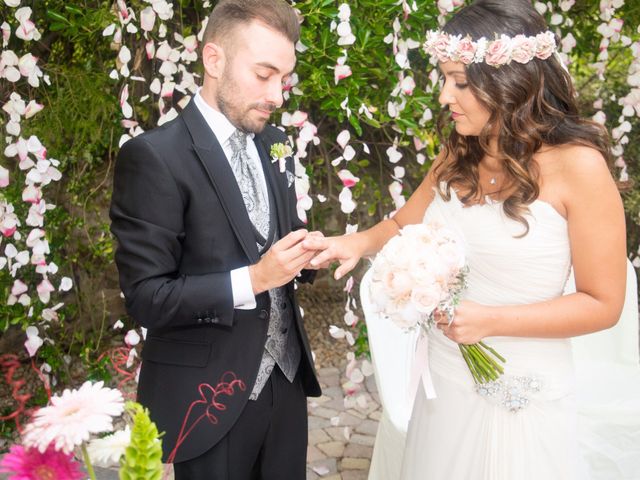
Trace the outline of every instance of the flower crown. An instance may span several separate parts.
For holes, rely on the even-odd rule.
[[[531,37],[520,34],[514,37],[503,35],[489,42],[484,36],[475,42],[468,36],[464,38],[460,35],[455,36],[439,31],[432,30],[427,33],[427,38],[424,44],[424,49],[426,53],[435,57],[441,62],[453,61],[468,64],[485,62],[489,65],[496,67],[507,64],[513,61],[524,64],[535,58],[546,59],[556,52],[557,47],[555,35],[550,30]]]

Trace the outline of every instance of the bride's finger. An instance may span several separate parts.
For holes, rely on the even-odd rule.
[[[331,249],[327,247],[327,249],[322,251],[315,256],[310,262],[313,267],[329,263],[336,258],[332,253]]]
[[[347,260],[342,263],[341,264],[336,270],[334,276],[334,277],[337,281],[349,272],[354,268],[357,262],[357,260],[355,261],[351,260]]]
[[[434,318],[437,324],[441,325],[447,325],[449,324],[449,320],[448,315],[444,312],[440,310],[435,310],[434,313]]]

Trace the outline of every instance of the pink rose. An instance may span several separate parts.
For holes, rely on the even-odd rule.
[[[555,52],[556,48],[556,44],[555,37],[552,32],[547,32],[536,35],[536,56],[541,59],[544,60],[548,58]]]
[[[413,284],[413,280],[408,272],[387,270],[389,271],[384,272],[383,280],[383,284],[390,298],[396,303],[401,303],[405,301],[410,297]]]
[[[443,291],[441,287],[437,282],[434,282],[429,284],[423,284],[415,286],[411,293],[411,299],[416,309],[421,313],[425,315],[428,315],[432,313],[441,301],[443,296]]]
[[[410,329],[416,327],[419,323],[421,319],[421,314],[413,303],[408,302],[400,306],[393,316],[392,320],[396,325],[402,329]]]
[[[497,67],[509,63],[511,54],[511,48],[509,39],[502,37],[489,43],[485,56],[485,60],[487,64]]]
[[[440,62],[446,62],[449,60],[448,51],[449,43],[449,39],[447,34],[431,34],[427,40],[427,53],[431,55],[436,56]]]
[[[458,45],[457,52],[458,57],[459,61],[467,65],[473,62],[476,52],[476,48],[471,39],[465,38],[460,41]]]
[[[535,41],[533,38],[522,35],[518,35],[512,39],[512,51],[511,56],[514,61],[523,64],[527,63],[534,58],[536,51],[536,46]]]

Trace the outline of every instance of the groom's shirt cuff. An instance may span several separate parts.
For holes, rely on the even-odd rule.
[[[235,309],[248,310],[255,309],[257,306],[249,272],[249,267],[247,266],[230,271],[233,299]]]

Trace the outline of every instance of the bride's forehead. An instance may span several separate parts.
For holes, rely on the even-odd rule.
[[[449,62],[438,62],[438,69],[442,75],[466,75],[466,71],[465,67],[463,63],[459,62],[447,61]]]

